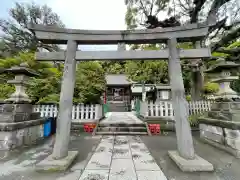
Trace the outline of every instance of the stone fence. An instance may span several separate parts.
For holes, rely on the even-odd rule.
[[[218,148],[226,151],[238,158],[240,158],[240,102],[219,102],[213,104],[211,109],[212,110],[207,113],[207,115],[199,118],[199,122],[200,136],[202,140]]]

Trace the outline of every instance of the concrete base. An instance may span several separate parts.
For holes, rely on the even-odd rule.
[[[45,171],[49,172],[64,171],[68,169],[68,168],[72,163],[77,156],[78,155],[78,151],[69,151],[68,154],[65,158],[56,160],[54,159],[53,158],[52,154],[50,155],[45,159],[37,164],[36,165],[36,171]]]
[[[196,155],[195,154],[195,159],[191,160],[188,160],[181,157],[177,151],[168,151],[168,154],[170,157],[177,165],[183,172],[187,172],[204,171],[213,171],[214,169],[212,164],[200,157]]]

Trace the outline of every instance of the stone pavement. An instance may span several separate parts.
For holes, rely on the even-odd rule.
[[[168,133],[167,135],[155,136],[141,136],[140,138],[136,136],[108,136],[104,137],[98,136],[90,136],[82,134],[79,136],[71,136],[71,140],[69,149],[79,151],[79,154],[73,165],[68,171],[61,173],[37,173],[34,168],[35,164],[49,155],[52,151],[53,140],[51,139],[44,143],[44,144],[14,152],[14,153],[6,158],[3,157],[7,154],[0,152],[0,180],[84,180],[91,180],[91,178],[87,179],[83,179],[89,174],[94,176],[94,173],[99,172],[97,176],[96,180],[105,180],[106,175],[113,179],[116,178],[127,180],[126,176],[134,175],[132,180],[136,177],[141,180],[146,172],[149,175],[144,180],[150,179],[153,180],[162,180],[159,178],[150,177],[155,175],[160,177],[165,180],[195,180],[240,180],[240,160],[225,152],[217,149],[207,144],[202,143],[199,139],[199,134],[194,134],[194,145],[197,154],[214,165],[215,171],[213,172],[198,172],[190,173],[182,172],[170,158],[167,154],[167,150],[177,150],[176,137],[175,133]]]
[[[87,165],[79,180],[88,180],[92,179],[105,180],[167,180],[163,173],[149,152],[147,148],[142,141],[139,136],[104,136],[90,160]]]
[[[117,124],[121,123],[126,124],[143,124],[143,122],[135,116],[133,112],[109,112],[108,114],[107,112],[106,118],[101,121],[100,120],[100,124]]]

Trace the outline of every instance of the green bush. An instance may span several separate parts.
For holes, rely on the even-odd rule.
[[[186,98],[187,101],[191,101],[191,95],[187,95]]]
[[[199,123],[198,118],[199,117],[202,115],[190,115],[188,118],[189,122],[191,127],[195,127],[198,126]]]
[[[209,83],[211,82],[205,84],[203,89],[204,93],[208,94],[212,94],[217,92],[219,89],[219,85],[216,83]]]

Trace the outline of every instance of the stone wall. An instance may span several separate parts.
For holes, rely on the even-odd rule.
[[[43,125],[36,125],[38,126],[34,126],[23,128],[24,129],[19,129],[12,131],[6,132],[8,131],[1,131],[0,134],[0,150],[10,150],[24,145],[28,145],[35,144],[38,139],[39,141],[42,137],[43,139]]]
[[[226,151],[234,155],[235,157],[240,158],[240,130],[238,129],[232,129],[216,126],[211,125],[207,124],[201,124],[199,125],[200,131],[200,138],[207,142],[208,143],[216,147]]]

